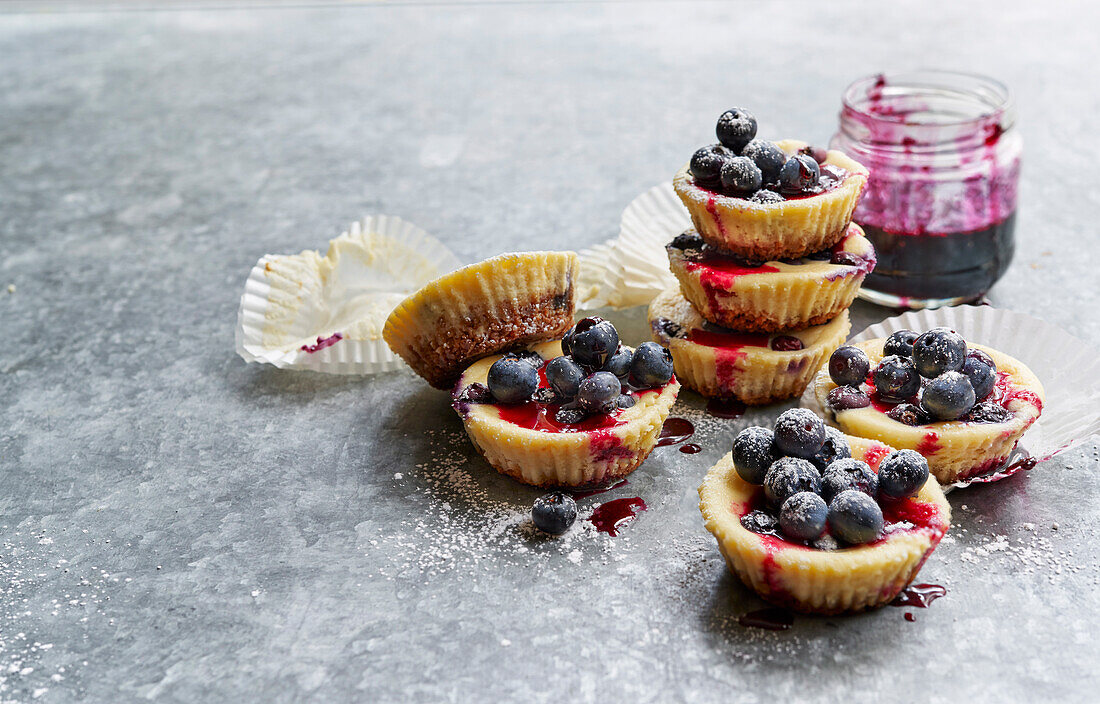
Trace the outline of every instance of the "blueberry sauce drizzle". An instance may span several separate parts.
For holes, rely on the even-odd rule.
[[[679,448],[679,452],[686,454],[697,454],[702,450],[701,446],[695,443],[686,443]]]
[[[683,418],[671,417],[664,421],[657,443],[657,447],[663,447],[682,443],[689,439],[695,432],[695,426],[688,420]]]
[[[742,615],[738,620],[739,624],[744,627],[758,628],[773,631],[783,631],[788,630],[793,626],[794,616],[792,612],[780,607],[768,607],[753,611]]]
[[[613,537],[617,536],[620,529],[635,519],[638,513],[648,508],[646,503],[640,496],[615,499],[602,504],[595,509],[588,520],[593,524],[597,531],[606,533]]]
[[[928,608],[933,601],[946,595],[948,589],[939,585],[922,583],[912,585],[903,590],[890,604],[891,606],[902,607]]]
[[[714,398],[707,401],[706,412],[713,417],[725,419],[735,419],[741,417],[744,413],[746,409],[745,404],[735,399],[722,399]]]
[[[628,479],[624,478],[613,483],[600,487],[575,491],[571,492],[574,499],[581,499],[596,495],[602,494],[629,484]]]

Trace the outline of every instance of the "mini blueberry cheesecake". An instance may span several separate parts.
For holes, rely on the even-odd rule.
[[[430,282],[397,305],[385,323],[383,336],[389,347],[435,388],[451,389],[463,370],[475,360],[519,345],[561,337],[572,325],[576,302],[575,284],[579,268],[579,258],[574,252],[527,252],[501,255],[457,270]]]
[[[735,437],[731,451],[709,470],[699,490],[701,513],[731,571],[765,600],[802,612],[826,614],[861,611],[890,603],[914,578],[950,527],[950,507],[923,457],[910,450],[897,450],[876,441],[850,437],[824,425],[820,418],[806,409],[793,409],[779,416],[773,429],[749,427]]]
[[[715,128],[719,143],[700,148],[674,178],[673,187],[688,210],[696,229],[706,242],[745,259],[763,261],[798,258],[829,249],[845,236],[852,214],[868,178],[869,170],[840,152],[812,147],[798,140],[767,141],[756,138],[757,125],[754,117],[746,110],[734,108],[721,115]]]
[[[656,445],[661,428],[676,399],[680,386],[673,373],[673,359],[667,350],[652,342],[644,342],[635,349],[620,344],[618,333],[612,323],[594,317],[581,320],[563,338],[478,360],[461,375],[453,390],[453,405],[474,445],[497,471],[530,485],[576,487],[601,484],[629,474],[641,464]]]
[[[666,247],[672,272],[678,280],[683,294],[709,323],[745,332],[775,332],[823,324],[835,318],[850,306],[867,274],[874,268],[876,262],[874,248],[859,226],[851,223],[843,239],[829,249],[801,258],[762,262],[746,260],[713,247],[692,230],[679,235]]]
[[[1022,435],[1041,415],[1044,399],[1043,385],[1022,362],[990,348],[968,342],[948,328],[936,328],[921,334],[908,330],[897,331],[888,338],[872,340],[838,348],[814,380],[814,394],[832,421],[847,434],[878,440],[896,447],[915,450],[928,459],[933,474],[943,483],[979,476],[1005,464]]]
[[[744,333],[717,326],[705,320],[684,296],[679,288],[669,288],[652,301],[648,314],[653,339],[672,351],[676,375],[684,385],[707,397],[736,399],[748,405],[764,405],[799,396],[813,378],[814,373],[836,347],[844,343],[850,329],[848,313],[844,310],[830,322],[796,331],[777,333]]]

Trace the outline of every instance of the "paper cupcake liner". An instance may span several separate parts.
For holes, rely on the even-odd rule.
[[[235,338],[237,352],[245,361],[265,363],[286,369],[301,369],[338,374],[375,374],[405,367],[382,339],[383,324],[395,305],[425,283],[461,265],[456,256],[442,243],[414,225],[395,216],[376,215],[352,224],[348,231],[330,241],[326,255],[311,249],[295,255],[264,255],[250,271],[240,303]]]
[[[1100,387],[1090,381],[1100,376],[1100,361],[1091,352],[1090,346],[1054,325],[1025,314],[984,306],[959,306],[929,310],[911,311],[888,319],[871,326],[852,338],[852,342],[887,337],[899,329],[922,331],[941,326],[952,328],[967,340],[990,347],[1017,359],[1029,367],[1043,385],[1045,398],[1042,415],[1020,439],[1019,448],[1040,462],[1079,445],[1100,431]],[[801,405],[825,416],[811,386],[802,396]],[[950,485],[957,488],[979,483],[982,479],[972,479]]]
[[[658,293],[677,284],[669,269],[665,247],[672,238],[693,226],[687,211],[677,197],[670,181],[651,188],[636,198],[623,210],[619,237],[581,252],[581,285],[578,307],[584,310],[607,307],[619,309],[648,304]]]

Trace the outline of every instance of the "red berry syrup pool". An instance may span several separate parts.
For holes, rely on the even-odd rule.
[[[1004,273],[1013,259],[1016,205],[1022,141],[1015,128],[1016,110],[1008,89],[998,82],[978,76],[948,72],[926,71],[884,76],[873,76],[854,82],[844,94],[839,130],[830,144],[868,167],[871,174],[853,217],[875,246],[878,264],[865,280],[860,295],[874,302],[899,307],[932,307],[972,301],[982,297]]]

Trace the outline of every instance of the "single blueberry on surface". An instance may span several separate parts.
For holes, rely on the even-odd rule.
[[[829,505],[827,524],[833,536],[850,545],[864,544],[878,539],[884,526],[884,518],[881,508],[875,500],[863,492],[852,490],[846,490],[835,496]]]
[[[910,359],[896,355],[892,355],[883,358],[876,367],[872,376],[874,385],[880,395],[886,400],[901,401],[907,400],[916,394],[921,388],[921,379],[913,363]]]
[[[774,445],[774,434],[772,430],[757,425],[743,429],[734,439],[732,449],[732,458],[739,476],[749,484],[762,485],[766,474],[771,465],[780,457]]]
[[[905,449],[893,452],[881,461],[878,473],[879,493],[886,497],[898,499],[916,495],[929,478],[929,466],[926,459],[914,450]]]
[[[551,535],[560,535],[566,532],[575,522],[577,515],[577,506],[573,497],[562,492],[554,492],[539,497],[535,501],[532,508],[532,521],[539,530]]]
[[[1001,423],[1006,421],[1011,417],[1011,413],[1006,409],[997,403],[990,401],[977,403],[963,419],[968,422],[983,423]]]
[[[487,383],[489,390],[497,402],[507,404],[519,403],[528,400],[538,387],[539,380],[537,370],[530,364],[516,358],[502,357],[492,364],[488,372]]]
[[[824,500],[815,493],[804,491],[793,494],[784,501],[780,509],[779,518],[780,527],[786,536],[795,540],[810,541],[814,540],[821,536],[825,528],[828,514],[828,508]]]
[[[690,161],[689,170],[696,181],[705,184],[718,184],[722,166],[735,155],[727,148],[719,144],[713,144],[699,149],[694,153]]]
[[[984,363],[995,371],[997,367],[991,356],[983,350],[976,348],[968,348],[967,354],[967,358],[974,358]]]
[[[774,428],[776,446],[782,454],[807,459],[811,458],[821,449],[826,437],[824,421],[810,410],[802,408],[795,408],[784,412],[777,418]]]
[[[930,330],[922,334],[913,342],[912,359],[919,373],[926,378],[935,378],[948,371],[958,371],[962,368],[967,352],[967,347],[964,339],[952,330],[943,327]]]
[[[773,142],[765,140],[753,140],[741,150],[741,155],[750,158],[761,171],[764,185],[774,185],[778,183],[781,170],[787,160],[787,156],[779,146]]]
[[[673,373],[673,359],[670,351],[655,342],[650,341],[641,343],[634,352],[630,367],[631,378],[642,387],[658,387],[668,383]]]
[[[826,401],[829,407],[836,411],[848,410],[867,407],[871,404],[870,397],[860,389],[852,386],[837,386],[827,394]]]
[[[590,369],[599,369],[603,367],[607,360],[619,347],[619,337],[615,328],[610,322],[597,317],[583,319],[575,325],[569,342],[570,352],[575,362]]]
[[[890,418],[906,425],[915,426],[926,424],[932,420],[917,404],[909,403],[901,403],[888,411],[886,415]]]
[[[620,345],[619,349],[611,356],[605,364],[603,370],[608,371],[614,374],[618,377],[623,378],[629,374],[631,365],[635,351],[633,348],[624,345]]]
[[[810,191],[818,186],[820,178],[820,169],[816,161],[811,157],[801,154],[796,154],[788,159],[781,169],[779,176],[779,185],[783,191],[791,193],[804,193]]]
[[[788,498],[795,493],[806,491],[819,494],[821,487],[821,476],[815,466],[807,460],[795,457],[783,457],[773,463],[766,473],[764,481],[765,496],[772,505],[779,506]]]
[[[716,136],[721,144],[736,153],[740,153],[743,148],[755,137],[757,130],[757,122],[754,116],[748,111],[741,108],[731,108],[723,113],[718,119],[716,125]]]
[[[604,371],[598,371],[582,380],[576,397],[579,405],[590,412],[609,412],[615,408],[618,397],[621,392],[621,382],[614,374]]]
[[[762,175],[760,169],[748,157],[738,156],[730,159],[723,164],[720,179],[724,192],[730,195],[748,196],[759,189],[762,184]]]
[[[849,458],[839,459],[828,466],[823,473],[821,495],[826,502],[831,502],[836,496],[844,491],[851,490],[860,491],[872,497],[876,495],[878,488],[878,477],[866,462]]]
[[[702,238],[695,230],[689,230],[678,235],[670,242],[669,247],[683,251],[692,250],[701,250],[705,242]]]
[[[885,341],[883,352],[884,356],[895,355],[906,357],[911,357],[914,342],[917,338],[918,334],[911,330],[905,329],[893,332]]]
[[[854,346],[842,346],[835,350],[830,357],[828,364],[829,375],[833,382],[839,386],[852,386],[857,387],[866,380],[870,369],[870,360],[863,350]]]
[[[745,515],[741,519],[741,523],[743,527],[753,533],[762,534],[775,533],[779,527],[777,518],[768,512],[760,510],[755,510]]]
[[[826,427],[826,438],[820,450],[810,460],[819,471],[823,471],[831,464],[839,459],[851,457],[851,449],[844,435],[836,429],[831,427]]]
[[[969,380],[973,388],[976,400],[985,399],[993,390],[996,380],[996,374],[995,369],[978,357],[968,355],[964,361],[961,371]]]
[[[976,394],[967,376],[959,372],[949,371],[929,381],[923,390],[920,403],[923,410],[934,419],[942,421],[955,420],[966,414],[975,404]]]
[[[576,396],[581,382],[586,375],[570,356],[560,356],[550,361],[547,365],[545,371],[546,378],[551,387],[561,398],[571,399]]]

